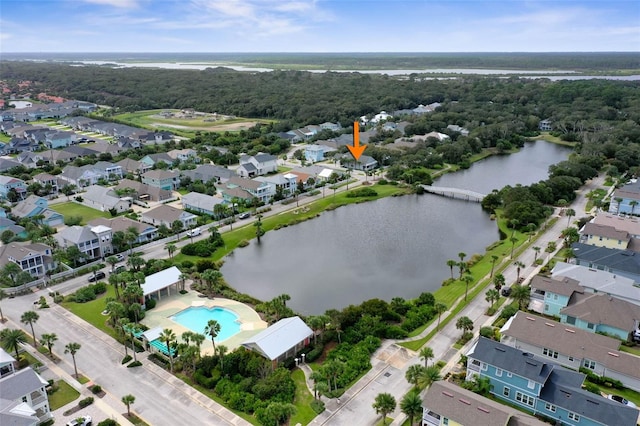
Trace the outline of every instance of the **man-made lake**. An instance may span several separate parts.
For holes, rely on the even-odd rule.
[[[284,292],[292,296],[288,305],[301,314],[320,314],[331,308],[338,309],[373,298],[388,300],[394,297],[414,298],[424,291],[435,291],[450,274],[445,261],[458,258],[458,253],[483,253],[486,247],[499,238],[497,226],[478,204],[426,194],[386,198],[377,201],[347,206],[324,213],[319,217],[295,226],[267,233],[258,245],[254,239],[248,247],[239,249],[226,258],[222,271],[227,282],[238,290],[266,301]],[[508,184],[527,184],[547,178],[548,166],[568,158],[571,149],[540,141],[529,144],[518,154],[492,157],[474,164],[469,170],[441,177],[434,185],[459,187],[485,193]]]

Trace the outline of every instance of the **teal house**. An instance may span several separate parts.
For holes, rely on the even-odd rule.
[[[571,296],[575,293],[583,294],[584,290],[579,284],[579,282],[573,279],[563,277],[556,279],[538,275],[531,280],[530,285],[531,288],[529,309],[542,314],[559,317],[562,309],[568,306]]]

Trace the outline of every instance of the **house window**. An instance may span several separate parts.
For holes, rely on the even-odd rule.
[[[443,417],[443,425],[449,425],[449,419],[445,417],[444,419]]]
[[[569,356],[568,359],[568,361],[573,362],[574,360],[575,359],[571,356]]]
[[[22,398],[22,402],[25,402],[26,404],[27,400],[27,396],[23,396]]]
[[[548,312],[549,310],[549,305],[547,304],[546,303],[544,308],[545,312]]]
[[[571,325],[575,325],[576,319],[576,318],[571,316],[567,316],[566,319],[566,323]]]
[[[591,360],[585,359],[583,362],[583,366],[592,370],[595,370],[596,364],[596,362]]]
[[[498,377],[501,377],[503,372],[503,370],[501,369],[496,369],[496,374],[494,374]]]
[[[488,369],[488,365],[485,363],[481,363],[481,370],[486,371]]]
[[[507,372],[507,377],[510,378],[512,377],[512,373],[511,372]]]
[[[545,403],[545,409],[548,411],[555,413],[556,411],[556,406],[552,404],[548,403]]]
[[[580,416],[572,412],[569,412],[568,415],[569,420],[574,420],[572,421],[579,422],[580,420]]]
[[[553,300],[557,301],[558,300],[558,296],[557,294],[553,294]]]
[[[516,392],[516,400],[521,403],[529,406],[533,407],[535,403],[535,399],[532,397],[524,394],[520,392]]]
[[[535,387],[535,382],[531,380],[528,380],[527,388],[528,387],[530,389],[534,389]]]
[[[503,389],[503,396],[508,397],[509,397],[510,393],[510,388],[505,386]]]
[[[543,355],[556,359],[558,358],[558,352],[547,348],[543,348]]]
[[[588,323],[587,326],[588,329],[593,330],[595,328],[595,324],[593,323]]]

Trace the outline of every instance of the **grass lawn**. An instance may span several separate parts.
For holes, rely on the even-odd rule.
[[[601,392],[605,394],[612,394],[621,396],[629,401],[633,402],[635,404],[640,407],[640,393],[634,391],[629,389],[616,389],[602,385],[597,385]]]
[[[39,361],[29,353],[25,351],[20,353],[20,359],[24,359],[28,361],[29,366],[33,367],[31,368],[36,368],[42,365],[43,364]]]
[[[295,383],[296,389],[294,404],[296,406],[297,412],[291,419],[289,423],[293,425],[300,423],[300,424],[305,425],[309,424],[317,415],[310,405],[313,400],[313,396],[309,391],[306,385],[305,377],[303,371],[299,369],[296,369],[290,374]]]
[[[633,354],[633,355],[640,356],[640,347],[630,347],[623,345],[620,346],[620,351],[621,351]]]
[[[380,419],[376,424],[376,426],[380,426],[387,425],[391,424],[391,423],[393,420],[393,418],[387,416],[385,419]]]
[[[69,202],[51,205],[50,208],[66,217],[71,216],[82,216],[82,224],[84,225],[88,222],[96,218],[104,217],[105,218],[111,218],[111,214],[108,212],[102,212],[98,210],[82,205],[78,203],[69,201]]]
[[[108,316],[102,315],[102,311],[106,308],[106,302],[107,298],[115,298],[115,290],[112,285],[107,285],[107,292],[92,301],[84,303],[68,302],[63,302],[62,306],[67,309],[75,315],[83,319],[110,336],[117,338],[117,334],[114,329],[106,325]]]
[[[80,396],[80,393],[63,380],[55,382],[59,389],[49,396],[49,400],[50,410],[52,411],[62,407],[75,400]]]

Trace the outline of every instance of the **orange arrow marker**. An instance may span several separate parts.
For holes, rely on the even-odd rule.
[[[350,151],[355,160],[357,161],[363,153],[367,146],[368,145],[360,145],[359,140],[359,123],[354,121],[353,136],[353,146],[347,145],[347,147]]]

